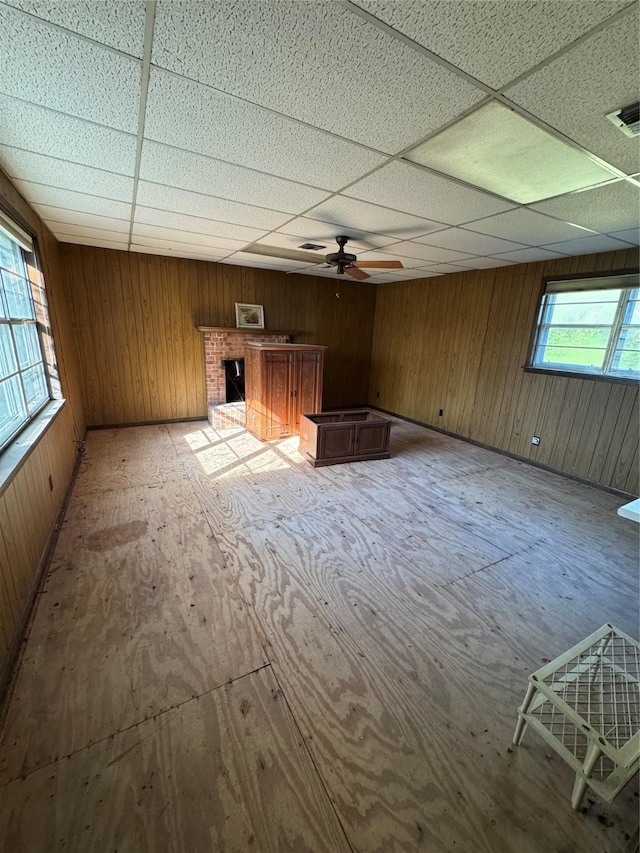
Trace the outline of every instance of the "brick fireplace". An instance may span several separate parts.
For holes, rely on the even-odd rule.
[[[223,418],[231,417],[237,420],[237,414],[222,408],[227,406],[225,380],[224,360],[233,359],[244,359],[244,345],[250,341],[258,341],[268,343],[289,343],[293,332],[269,332],[261,330],[250,330],[230,328],[197,326],[197,330],[204,334],[204,350],[207,404],[209,419],[213,426],[219,428]],[[239,407],[236,403],[229,405],[236,413]]]

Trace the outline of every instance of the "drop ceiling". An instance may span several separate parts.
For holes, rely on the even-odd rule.
[[[280,259],[247,251],[254,244],[293,251],[307,241],[327,246],[318,257],[335,250],[334,236],[347,233],[360,260],[401,259],[406,269],[371,271],[373,283],[444,275],[459,270],[484,269],[544,259],[628,248],[639,243],[640,178],[639,139],[626,137],[606,116],[638,99],[638,3],[621,0],[430,0],[357,0],[243,0],[239,2],[111,0],[55,3],[36,0],[0,1],[0,165],[60,241],[331,277],[335,271],[297,259]],[[508,124],[518,145],[507,150],[502,128]],[[478,127],[487,135],[479,166]]]

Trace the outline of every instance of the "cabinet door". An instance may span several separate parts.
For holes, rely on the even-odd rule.
[[[322,364],[323,356],[322,351],[296,351],[296,373],[294,391],[294,431],[299,432],[300,414],[320,412],[322,403]]]
[[[388,434],[389,428],[388,424],[371,423],[371,424],[365,422],[354,427],[355,434],[354,455],[367,455],[381,453],[388,450]]]
[[[319,446],[317,450],[317,459],[321,460],[342,458],[352,456],[354,444],[354,429],[353,425],[331,424],[327,424],[322,426],[318,433],[319,437]]]
[[[275,352],[265,352],[263,356],[264,360],[264,373],[263,400],[257,404],[263,407],[264,438],[274,438],[292,433],[292,420],[293,408],[292,403],[293,373],[294,366],[293,353]]]

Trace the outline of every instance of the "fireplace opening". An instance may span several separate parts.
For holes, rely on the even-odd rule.
[[[226,402],[228,403],[245,401],[245,387],[244,358],[230,359],[223,360],[223,364],[225,377],[225,384]]]

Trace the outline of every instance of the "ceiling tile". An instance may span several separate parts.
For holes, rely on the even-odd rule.
[[[115,218],[44,205],[37,204],[33,207],[45,223],[74,225],[91,227],[101,230],[115,231],[128,234],[130,226],[129,212],[126,218]]]
[[[199,193],[191,192],[145,181],[139,181],[137,200],[140,205],[225,222],[268,230],[281,226],[291,217],[287,214],[243,204]]]
[[[217,262],[217,258],[211,256],[205,252],[199,252],[195,246],[195,251],[185,250],[178,251],[166,248],[152,247],[137,244],[131,246],[130,252],[180,258],[185,258],[215,263]]]
[[[355,250],[363,250],[386,247],[398,243],[398,238],[391,237],[344,226],[327,223],[305,217],[297,217],[277,231],[288,236],[293,236],[301,242],[325,243],[338,249],[334,239],[345,232],[350,238],[349,246]],[[265,242],[274,245],[280,244],[270,242],[273,235],[269,235]]]
[[[133,177],[135,167],[136,137],[125,133],[6,96],[0,94],[0,143],[24,150],[51,156],[62,157],[66,160]]]
[[[595,235],[570,241],[566,241],[550,244],[544,247],[552,251],[559,252],[566,255],[582,255],[628,249],[629,245],[623,241],[617,240],[612,237],[603,235]]]
[[[484,235],[461,228],[451,228],[420,238],[416,238],[415,242],[461,251],[469,255],[482,255],[507,251],[521,248],[521,244],[514,242]]]
[[[607,28],[581,43],[506,91],[506,96],[614,166],[629,172],[638,170],[638,139],[628,138],[606,118],[607,114],[638,100],[638,85],[637,62],[631,58],[640,54],[637,4],[632,4],[628,13]]]
[[[247,244],[247,240],[239,240],[216,236],[212,236],[196,232],[135,223],[133,230],[133,236],[138,243],[144,243],[146,238],[154,238],[191,244],[214,250],[227,250],[232,251],[244,248]]]
[[[513,208],[514,204],[441,176],[435,175],[420,167],[407,163],[393,162],[345,190],[344,195],[393,208],[448,224],[459,224],[478,217],[500,212]]]
[[[152,63],[328,131],[393,154],[439,127],[484,97],[483,92],[393,37],[355,16],[337,3],[284,3],[279,0],[264,0],[258,3],[219,2],[198,4],[177,1],[157,6]],[[279,49],[264,49],[269,44],[277,44]]]
[[[263,207],[268,207],[291,213],[299,213],[329,197],[328,192],[228,163],[147,140],[143,145],[140,173],[141,179],[197,192],[209,193],[218,197]]]
[[[157,141],[313,186],[335,191],[385,162],[384,156],[357,145],[322,132],[186,79],[152,69],[146,110],[145,137]]]
[[[627,5],[627,0],[599,2],[526,2],[508,3],[503,0],[484,0],[480,3],[445,0],[404,0],[400,3],[389,0],[353,0],[356,4],[405,35],[489,86],[499,88],[539,63]]]
[[[498,256],[513,263],[529,263],[546,260],[552,260],[562,256],[563,254],[537,247],[535,248],[523,249]]]
[[[514,261],[508,261],[494,257],[478,257],[474,258],[469,258],[459,263],[469,269],[484,269],[495,268],[508,265]]]
[[[0,74],[0,93],[64,112],[114,128],[133,133],[137,131],[140,90],[141,65],[139,61],[75,37],[0,4],[0,55],[11,56],[11,63],[5,62]],[[22,45],[27,49],[17,50],[16,45]]]
[[[310,265],[304,265],[299,262],[283,259],[279,259],[242,252],[238,252],[223,259],[221,263],[286,272],[292,270],[306,269]]]
[[[448,274],[456,272],[469,272],[469,268],[458,265],[450,264],[437,264],[435,265],[425,266],[423,271],[432,274]]]
[[[111,230],[72,224],[61,222],[48,222],[47,225],[52,232],[58,239],[63,240],[63,235],[68,236],[73,236],[106,240],[113,242],[128,243],[128,229],[125,231],[121,229]]]
[[[640,229],[636,228],[625,230],[612,232],[610,236],[627,242],[634,245],[638,245],[640,242]]]
[[[74,32],[123,52],[139,58],[143,56],[145,20],[145,4],[139,0],[105,0],[99,2],[84,0],[67,0],[55,2],[43,0],[3,0],[9,5]]]
[[[623,230],[640,227],[640,188],[625,180],[535,204],[532,208],[593,230],[607,233],[617,230]],[[557,238],[538,242],[543,243],[558,242]],[[587,235],[575,234],[576,238]]]
[[[482,233],[515,241],[529,246],[588,236],[582,228],[554,219],[531,210],[520,209],[503,213],[467,224],[465,228]]]
[[[337,196],[321,204],[306,214],[308,218],[321,220],[348,229],[340,233],[349,233],[348,227],[353,226],[361,230],[407,239],[444,228],[441,223],[419,218],[385,208],[342,196]]]
[[[369,271],[372,276],[376,281],[380,278],[384,278],[386,280],[405,281],[420,278],[433,277],[439,275],[439,273],[429,273],[425,270],[412,268],[413,269],[397,270],[392,270],[381,272],[380,274]]]
[[[113,249],[123,251],[127,251],[128,247],[128,241],[119,241],[102,239],[90,238],[80,236],[66,235],[60,235],[59,241],[63,243],[68,243]]]
[[[252,228],[174,212],[149,208],[138,205],[135,212],[135,225],[141,224],[156,225],[167,228],[242,241],[247,244],[264,236],[267,229]]]
[[[30,152],[23,151],[0,144],[0,165],[10,178],[26,180],[36,183],[87,193],[109,199],[131,202],[133,191],[133,179],[128,177]]]
[[[112,217],[116,219],[126,219],[130,216],[131,204],[120,201],[106,199],[96,196],[64,189],[49,187],[16,179],[15,184],[29,202],[38,205],[44,205],[62,208],[75,211]]]
[[[404,241],[389,247],[388,254],[395,254],[412,258],[422,259],[424,261],[423,266],[426,266],[428,262],[439,263],[443,263],[461,261],[465,258],[472,256],[473,252],[461,252],[445,249],[411,241]]]
[[[230,250],[218,249],[212,247],[174,240],[170,240],[152,237],[138,236],[132,237],[132,249],[136,250],[141,246],[151,249],[166,249],[177,254],[188,253],[195,253],[209,257],[218,260],[230,254]]]

